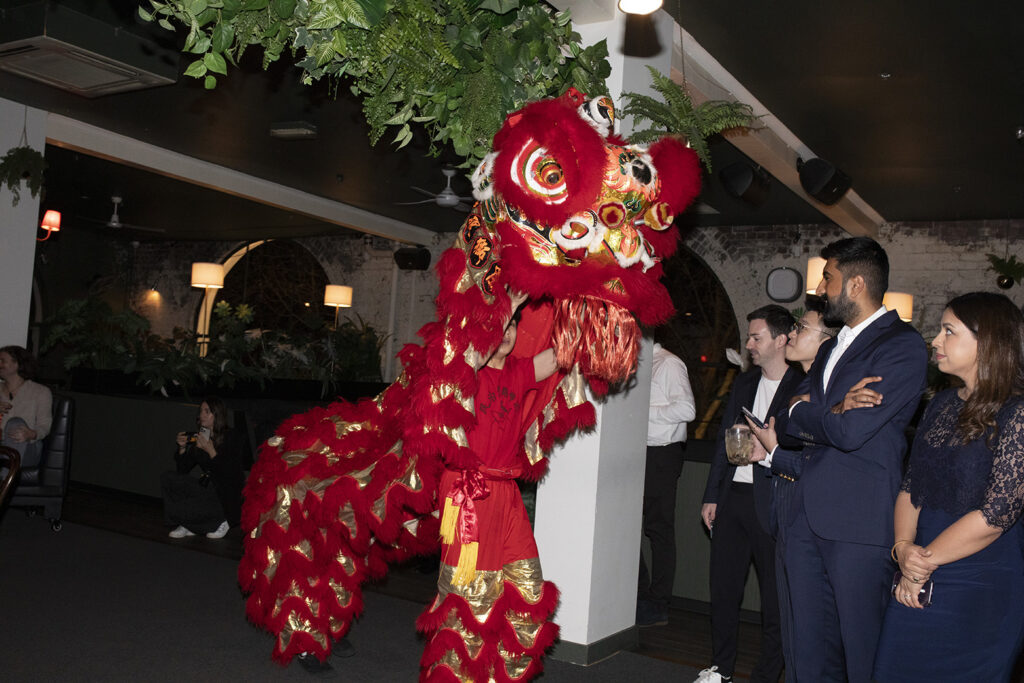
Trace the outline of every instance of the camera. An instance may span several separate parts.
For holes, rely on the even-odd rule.
[[[197,432],[186,432],[185,435],[186,439],[186,443],[193,444],[197,443]]]

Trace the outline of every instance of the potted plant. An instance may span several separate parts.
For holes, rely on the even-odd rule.
[[[22,145],[10,149],[0,160],[0,184],[6,186],[13,196],[12,204],[16,206],[20,200],[21,182],[25,181],[32,196],[37,196],[42,188],[44,172],[46,168],[46,163],[42,154],[38,151],[26,145]]]
[[[623,114],[634,118],[636,123],[650,121],[653,127],[640,131],[634,131],[630,136],[630,141],[639,144],[653,141],[665,136],[672,135],[685,138],[710,173],[711,167],[707,138],[728,129],[749,126],[757,119],[749,105],[736,101],[710,100],[695,106],[685,88],[648,65],[652,80],[652,87],[663,99],[637,93],[624,93],[623,97],[629,100],[623,110]]]

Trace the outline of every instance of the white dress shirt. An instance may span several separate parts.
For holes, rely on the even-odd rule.
[[[660,344],[654,343],[650,404],[647,446],[661,446],[679,442],[685,442],[687,437],[687,427],[686,423],[695,419],[695,403],[685,364],[676,356],[665,349]]]
[[[777,380],[769,380],[762,375],[759,381],[753,405],[750,409],[755,416],[763,422],[767,422],[766,416],[776,393],[781,383],[781,378]],[[753,483],[753,464],[737,466],[732,481],[743,483]],[[765,467],[770,467],[770,460],[761,460],[758,464]],[[741,424],[746,424],[745,420],[740,416]]]
[[[837,336],[837,343],[830,355],[823,372],[823,389],[827,390],[832,373],[839,360],[857,336],[876,320],[888,311],[883,305],[866,319],[853,328],[846,326],[842,328]]]

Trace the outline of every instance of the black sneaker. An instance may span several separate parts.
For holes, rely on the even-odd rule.
[[[331,664],[326,661],[321,662],[316,656],[310,653],[302,653],[296,657],[301,667],[307,672],[315,676],[322,677],[329,677],[333,676],[334,670]]]
[[[334,642],[331,653],[333,657],[346,658],[354,656],[356,653],[354,646],[347,640],[347,636]]]
[[[640,627],[663,626],[668,624],[668,606],[664,604],[648,600],[640,600],[637,603],[636,624]]]

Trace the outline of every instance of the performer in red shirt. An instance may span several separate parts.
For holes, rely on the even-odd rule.
[[[506,328],[501,345],[477,373],[478,387],[474,402],[477,423],[467,436],[468,443],[480,462],[476,470],[446,470],[441,478],[439,499],[443,500],[442,533],[442,561],[436,599],[420,619],[420,629],[430,637],[423,660],[428,680],[529,680],[540,666],[539,658],[558,632],[548,621],[558,597],[553,585],[544,583],[533,533],[515,478],[522,476],[526,463],[522,453],[524,396],[556,371],[555,354],[551,347],[531,358],[510,357],[517,338],[518,310]],[[504,660],[504,671],[494,671],[493,662]],[[483,651],[497,648],[497,653]]]

